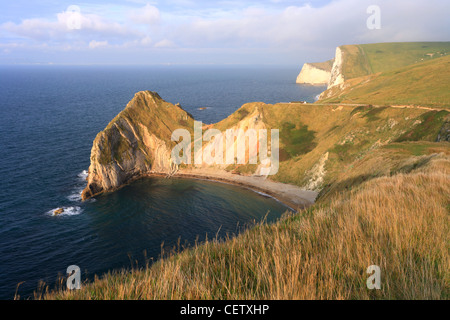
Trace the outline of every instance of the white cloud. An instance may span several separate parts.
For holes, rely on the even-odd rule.
[[[173,41],[166,39],[164,39],[158,42],[153,46],[156,48],[172,48],[176,47],[175,43]]]
[[[129,3],[119,5],[91,4],[81,8],[79,29],[68,27],[73,16],[70,12],[60,12],[51,18],[31,18],[16,22],[0,23],[0,44],[14,43],[18,45],[0,45],[0,49],[11,53],[23,51],[47,53],[52,51],[85,51],[93,56],[104,52],[87,49],[103,48],[111,57],[138,53],[148,59],[150,53],[165,60],[169,53],[178,54],[178,59],[185,62],[188,54],[195,61],[203,61],[205,57],[219,60],[234,55],[230,60],[240,62],[239,56],[247,62],[261,61],[290,63],[296,61],[316,59],[313,55],[317,53],[321,55],[317,59],[331,58],[337,45],[346,44],[397,41],[444,41],[450,39],[450,21],[447,17],[450,7],[450,1],[434,0],[395,0],[334,0],[317,7],[310,5],[305,1],[242,2],[233,0],[214,2],[193,2],[189,0],[172,0],[160,5],[144,0],[128,0]],[[381,30],[369,30],[366,25],[368,5],[377,4],[381,9]],[[154,48],[174,48],[178,49],[161,51]],[[293,6],[284,6],[285,3],[298,3]]]
[[[109,45],[108,41],[100,41],[92,40],[89,44],[89,48],[92,49],[100,48],[109,46]]]
[[[152,44],[152,39],[148,36],[145,37],[140,40],[140,44],[144,46],[147,46]]]
[[[438,0],[431,0],[426,3],[420,0],[376,1],[381,8],[382,24],[381,30],[367,30],[366,21],[369,16],[366,11],[367,7],[373,4],[374,0],[339,0],[320,7],[313,7],[309,5],[287,7],[283,10],[272,10],[268,8],[258,7],[245,8],[238,11],[222,12],[221,16],[215,19],[205,18],[198,18],[179,25],[172,34],[172,39],[183,45],[194,47],[268,47],[275,48],[280,46],[298,50],[305,46],[321,46],[347,44],[358,42],[409,41],[424,39],[434,40],[439,39],[444,40],[448,39],[450,26],[447,15],[450,5]]]
[[[160,15],[160,11],[156,7],[149,4],[146,4],[143,8],[135,9],[137,10],[132,10],[129,15],[129,19],[134,23],[136,24],[153,25],[158,24],[160,21],[161,16]]]
[[[7,22],[0,25],[0,29],[2,30],[18,36],[29,38],[37,40],[41,40],[53,38],[58,37],[65,33],[67,28],[65,24],[58,21],[54,22],[42,19],[35,19],[27,19],[23,20],[20,24],[16,24],[12,22]]]
[[[143,38],[130,41],[127,41],[121,45],[116,46],[118,47],[125,48],[125,49],[132,48],[142,48],[151,47],[153,40],[148,36],[143,37]]]
[[[110,21],[96,14],[78,13],[76,17],[78,28],[72,28],[74,17],[72,12],[65,11],[60,13],[56,14],[56,20],[50,20],[42,18],[25,19],[20,23],[7,22],[0,25],[0,30],[8,32],[13,35],[40,41],[58,41],[71,40],[75,37],[81,38],[94,35],[105,38],[108,37],[122,38],[131,37],[142,37],[142,32],[138,30],[117,22]]]

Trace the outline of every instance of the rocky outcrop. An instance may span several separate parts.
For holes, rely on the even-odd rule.
[[[177,143],[171,140],[172,133],[177,129],[187,129],[192,135],[194,127],[194,119],[178,105],[174,105],[164,101],[156,92],[144,91],[136,94],[123,111],[118,114],[95,138],[92,148],[86,188],[82,191],[82,199],[84,200],[106,191],[112,191],[137,178],[156,173],[170,176],[174,174],[177,167],[172,160],[171,152]],[[261,129],[266,129],[262,114],[258,107],[259,103],[251,103],[243,106],[237,113],[245,115],[234,123],[226,127],[237,133],[236,138],[231,145],[223,144],[223,155],[230,154],[237,146],[237,141],[245,140],[243,135],[249,129],[254,129],[256,133]],[[212,139],[208,141],[202,141],[201,155],[214,153],[216,140]],[[256,150],[250,149],[246,143],[246,163]],[[196,167],[209,167],[208,163],[202,161],[199,165],[192,163]],[[265,169],[261,163],[256,170],[256,174]],[[216,165],[219,169],[224,169],[228,166],[224,161],[224,165]],[[207,125],[202,128],[205,132],[212,125]],[[191,152],[196,149],[191,143]],[[194,160],[197,154],[193,154]]]
[[[303,84],[311,84],[313,85],[328,84],[331,75],[331,71],[333,64],[334,60],[330,60],[322,63],[305,63],[302,68],[297,78],[296,83]]]
[[[172,131],[181,127],[192,131],[193,123],[193,117],[180,107],[164,101],[156,92],[143,91],[137,93],[122,112],[121,112],[109,123],[107,127],[96,136],[91,150],[90,165],[88,172],[87,185],[82,194],[82,199],[85,200],[99,193],[116,189],[131,180],[152,173],[170,173],[173,169],[171,158],[171,152],[173,145],[171,138]]]
[[[444,141],[450,142],[450,121],[445,121],[441,128],[440,132],[438,133],[437,140],[435,141],[439,142]]]
[[[313,167],[307,174],[309,178],[305,186],[304,187],[305,189],[310,190],[320,191],[326,174],[325,166],[329,156],[329,152],[326,152]]]
[[[270,174],[274,174],[274,167],[278,171],[278,157],[272,154],[276,149],[278,155],[279,145],[278,140],[274,141],[270,126],[265,121],[270,120],[263,109],[272,107],[261,102],[257,102],[245,104],[229,117],[216,124],[203,125],[199,122],[194,122],[193,118],[178,105],[174,105],[165,101],[156,92],[144,91],[136,94],[123,111],[118,114],[95,138],[92,147],[86,187],[82,193],[82,199],[85,200],[104,192],[113,191],[133,180],[154,174],[163,174],[167,177],[175,176],[209,179],[240,185],[273,196],[294,209],[303,208],[312,204],[317,195],[316,191],[306,191],[298,186],[286,185],[266,178]],[[176,159],[172,159],[172,154],[181,141],[172,141],[172,135],[176,129],[186,129],[188,133],[184,132],[182,141],[189,140],[190,148],[183,149],[183,157],[185,152],[191,152],[191,161],[175,164]],[[263,142],[260,134],[266,132],[270,141],[270,145]],[[239,168],[246,170],[244,174],[234,172]],[[216,162],[216,155],[220,159],[220,153],[224,162]],[[198,128],[202,133],[202,140],[198,135]],[[199,154],[202,162],[196,162]],[[228,157],[233,159],[231,166]],[[212,157],[215,162],[208,162]],[[256,157],[260,160],[252,162]],[[241,151],[244,146],[245,152]],[[250,170],[246,171],[248,165]]]

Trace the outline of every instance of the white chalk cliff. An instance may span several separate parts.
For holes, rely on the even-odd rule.
[[[331,67],[327,67],[332,64],[327,65],[326,63],[321,64],[309,63],[305,63],[302,68],[297,78],[296,83],[303,84],[311,84],[315,85],[322,84],[328,84],[331,74]]]
[[[326,84],[328,88],[335,86],[344,82],[345,80],[342,69],[344,56],[341,47],[336,48],[335,58],[325,62],[317,63],[305,63],[302,68],[302,69],[297,78],[296,83],[317,85],[318,84]]]
[[[343,53],[340,47],[337,47],[336,50],[334,62],[331,71],[330,77],[328,83],[328,88],[343,83],[345,80],[342,72],[343,58]]]

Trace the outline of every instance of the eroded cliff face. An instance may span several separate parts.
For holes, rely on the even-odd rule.
[[[237,155],[238,145],[238,141],[245,141],[250,138],[246,135],[250,130],[254,130],[254,132],[258,132],[263,129],[267,129],[262,113],[258,106],[261,103],[250,103],[242,106],[237,112],[246,108],[253,110],[235,124],[225,129],[236,133],[235,139],[233,139],[232,143],[227,143],[226,138],[226,131],[222,131],[222,138],[221,138],[223,154],[223,164],[215,164],[216,168],[225,169],[230,165],[226,163],[227,155]],[[253,157],[257,158],[259,150],[259,143],[253,144],[257,147],[250,147],[250,143],[245,143],[245,163],[249,163],[249,159]],[[212,141],[204,142],[201,152],[203,154],[215,154],[216,145],[217,141],[213,138]],[[258,161],[258,166],[255,173],[256,175],[260,175],[261,169],[265,167]],[[200,165],[194,165],[197,167],[209,167],[207,163],[204,162]],[[211,129],[215,129],[213,125]]]
[[[92,147],[86,188],[82,191],[82,199],[85,200],[97,194],[115,189],[135,178],[151,173],[170,173],[173,168],[171,157],[171,151],[174,144],[171,140],[172,131],[181,127],[192,131],[193,117],[179,107],[164,101],[156,92],[143,91],[137,93],[122,112],[117,115],[108,125],[105,129],[96,136]]]
[[[296,83],[303,84],[311,84],[313,85],[328,84],[329,80],[330,80],[332,64],[332,60],[322,63],[305,63],[302,68],[296,80]]]
[[[343,52],[341,48],[337,46],[336,50],[334,62],[332,67],[328,84],[328,88],[332,87],[333,86],[338,85],[344,82],[345,80],[342,72],[343,60]]]

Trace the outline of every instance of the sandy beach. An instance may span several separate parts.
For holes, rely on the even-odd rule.
[[[269,195],[288,206],[294,210],[300,210],[311,206],[314,202],[318,194],[316,191],[306,190],[294,185],[277,182],[258,176],[250,176],[234,174],[221,169],[213,168],[194,168],[190,169],[181,169],[172,177],[189,178],[209,180],[236,185]]]

